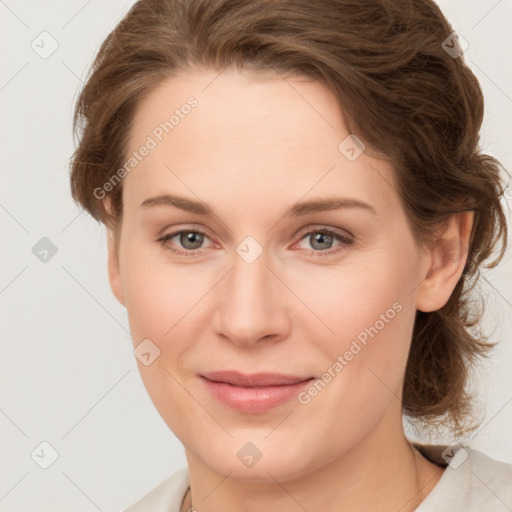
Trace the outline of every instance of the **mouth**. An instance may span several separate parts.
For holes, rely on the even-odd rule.
[[[212,372],[199,375],[209,392],[221,403],[231,408],[247,413],[261,413],[282,405],[298,395],[302,388],[314,380],[314,377],[289,376],[280,374],[272,373],[242,374],[238,372],[225,371],[221,372]]]

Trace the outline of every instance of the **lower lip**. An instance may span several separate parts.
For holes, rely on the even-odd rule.
[[[242,387],[220,382],[211,381],[201,376],[201,378],[209,390],[218,400],[232,408],[248,413],[261,413],[276,407],[288,401],[292,398],[297,396],[299,392],[313,380],[313,378],[290,385],[255,387]]]

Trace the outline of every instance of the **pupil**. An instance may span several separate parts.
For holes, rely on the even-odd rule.
[[[199,233],[189,232],[190,233],[185,233],[181,235],[180,239],[180,243],[187,249],[196,249],[202,246],[203,239],[203,235]]]
[[[321,250],[325,250],[327,248],[321,245],[323,244],[327,244],[329,246],[332,241],[332,235],[320,233],[318,233],[314,235],[313,236],[314,243],[312,244],[313,248],[317,242],[319,242],[321,246],[316,248]]]

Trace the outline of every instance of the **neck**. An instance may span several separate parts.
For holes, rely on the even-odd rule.
[[[382,512],[400,510],[404,512],[415,510],[440,479],[443,469],[431,463],[415,450],[407,440],[400,423],[399,434],[393,437],[389,436],[389,431],[376,429],[371,435],[325,465],[291,480],[281,482],[271,478],[264,482],[246,482],[229,478],[204,465],[202,461],[186,450],[189,469],[191,488],[184,501],[181,511],[186,512],[192,507],[199,512],[227,512],[245,510],[249,512],[278,510],[282,512],[296,512],[299,507],[308,510],[366,512],[378,510]]]

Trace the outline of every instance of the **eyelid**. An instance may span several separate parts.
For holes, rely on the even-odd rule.
[[[163,246],[176,236],[186,232],[198,233],[202,235],[207,238],[215,244],[216,243],[213,239],[208,233],[206,229],[195,227],[181,227],[181,228],[173,230],[168,233],[165,233],[165,229],[161,231],[159,235],[157,236],[156,241],[162,244]],[[201,254],[205,248],[200,248],[193,250],[182,248],[175,249],[183,252]]]
[[[337,253],[342,250],[336,247],[352,245],[355,237],[347,230],[341,233],[341,229],[319,224],[305,227],[300,230],[294,235],[294,239],[298,238],[290,247],[294,247],[302,241],[306,236],[318,233],[324,233],[332,236],[340,242],[340,243],[332,248],[323,250],[306,249],[301,248],[302,251],[309,251],[309,255],[314,255],[321,256],[333,251]],[[207,229],[190,225],[177,228],[165,235],[165,229],[160,231],[161,235],[157,237],[156,241],[160,243],[163,247],[175,253],[191,257],[196,256],[200,256],[207,248],[202,247],[194,250],[182,248],[175,248],[165,247],[165,244],[174,237],[183,233],[190,232],[201,234],[212,241],[213,243],[218,245],[209,234]]]
[[[335,228],[327,225],[318,224],[316,225],[308,226],[297,231],[293,236],[293,238],[301,237],[300,239],[309,234],[317,232],[326,232],[338,236],[348,238],[354,238],[354,235],[346,229]],[[158,238],[173,237],[180,233],[189,231],[192,232],[197,232],[206,236],[213,241],[213,237],[209,233],[207,229],[196,225],[187,225],[176,229],[166,234],[167,227],[159,231],[157,235]]]
[[[315,225],[308,226],[297,231],[293,238],[300,237],[301,240],[306,235],[318,232],[326,232],[343,238],[347,238],[354,239],[354,235],[346,229],[337,228],[326,225],[319,224]]]
[[[317,250],[297,247],[297,250],[304,252],[309,256],[320,257],[325,256],[330,256],[335,257],[340,255],[342,251],[346,249],[348,246],[352,246],[354,242],[354,238],[352,235],[348,236],[328,227],[315,227],[313,228],[307,228],[306,231],[301,231],[298,236],[298,240],[291,246],[293,248],[299,245],[306,238],[316,233],[326,234],[332,236],[339,243],[330,248],[322,250]]]
[[[211,240],[210,229],[206,228],[201,225],[191,223],[193,224],[185,224],[179,227],[171,226],[167,226],[159,231],[157,234],[157,237],[162,237],[170,235],[175,235],[181,232],[186,231],[197,232],[207,235]],[[169,230],[172,230],[167,233],[165,233]]]

